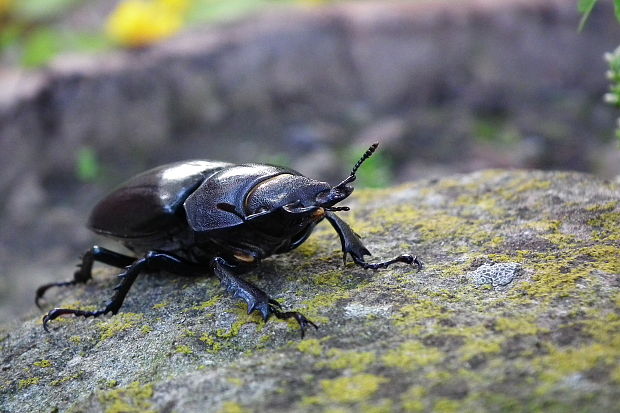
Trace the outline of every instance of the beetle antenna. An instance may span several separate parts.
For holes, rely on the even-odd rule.
[[[374,142],[356,163],[351,171],[350,175],[344,180],[335,187],[341,187],[349,183],[354,181],[356,178],[356,173],[359,168],[363,163],[365,161],[370,158],[377,148],[379,144],[378,142]]]
[[[357,163],[356,163],[351,172],[350,175],[355,175],[356,172],[362,164],[365,161],[369,158],[370,158],[377,148],[379,144],[378,142],[374,142],[369,148],[363,155]]]

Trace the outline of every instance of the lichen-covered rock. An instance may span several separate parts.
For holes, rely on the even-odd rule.
[[[15,412],[57,411],[114,412],[149,411],[217,412],[250,411],[407,411],[620,411],[620,185],[577,173],[487,171],[354,194],[347,218],[377,258],[388,258],[399,252],[417,253],[426,264],[422,273],[409,266],[395,266],[383,271],[366,272],[351,264],[342,267],[338,238],[328,225],[321,225],[313,236],[295,252],[270,259],[249,278],[265,288],[287,308],[299,309],[321,327],[300,341],[296,323],[273,320],[264,324],[257,315],[247,315],[245,306],[226,296],[212,277],[189,279],[162,273],[140,277],[118,316],[95,319],[69,318],[53,321],[49,335],[42,330],[39,314],[1,330],[0,411]],[[110,270],[100,271],[93,282],[50,297],[56,304],[95,308],[108,298],[115,281]],[[484,287],[472,282],[472,275],[488,279]]]

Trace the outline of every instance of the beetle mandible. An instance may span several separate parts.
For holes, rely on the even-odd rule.
[[[119,275],[120,281],[110,302],[102,309],[96,311],[62,308],[51,309],[43,318],[43,327],[47,332],[49,322],[63,315],[94,317],[119,311],[130,288],[141,272],[162,270],[183,275],[201,275],[213,273],[228,292],[248,303],[248,314],[257,310],[266,322],[272,315],[282,319],[294,318],[300,326],[302,339],[308,326],[318,327],[297,311],[283,311],[281,305],[260,289],[239,276],[258,265],[263,258],[293,250],[307,239],[318,222],[326,218],[340,237],[345,264],[348,254],[361,268],[377,270],[398,262],[417,265],[419,271],[423,264],[413,255],[404,254],[383,262],[367,263],[363,256],[371,255],[358,236],[336,213],[350,208],[334,206],[352,194],[357,169],[376,151],[378,143],[374,143],[362,156],[346,179],[334,186],[308,178],[291,169],[264,164],[235,164],[204,160],[185,161],[163,165],[135,176],[117,188],[95,206],[87,224],[94,232],[119,241],[138,256],[133,258],[95,245],[86,252],[71,281],[44,284],[36,290],[36,306],[49,288],[84,283],[90,279],[94,261],[124,269]]]

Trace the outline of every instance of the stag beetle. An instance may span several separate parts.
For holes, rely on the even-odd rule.
[[[308,178],[291,169],[264,164],[239,164],[202,160],[185,161],[164,165],[135,176],[120,186],[95,206],[87,224],[94,232],[121,242],[139,257],[131,257],[95,245],[86,252],[71,281],[50,283],[37,288],[35,302],[39,306],[40,300],[49,288],[84,283],[91,279],[91,270],[95,261],[123,269],[111,301],[102,309],[96,311],[62,308],[51,309],[43,318],[43,327],[47,332],[49,322],[63,315],[93,317],[118,312],[131,286],[141,272],[162,270],[183,275],[201,275],[212,272],[228,292],[247,303],[249,313],[258,310],[266,322],[272,315],[282,319],[294,318],[299,324],[303,338],[307,326],[318,327],[297,311],[282,311],[281,305],[256,286],[238,276],[257,266],[263,258],[293,250],[307,239],[318,222],[326,218],[339,235],[345,260],[349,253],[355,263],[365,269],[385,268],[394,263],[416,264],[419,271],[423,265],[416,257],[405,254],[383,262],[367,263],[363,257],[370,254],[354,231],[334,213],[350,209],[334,206],[352,193],[357,170],[373,153],[378,146],[376,142],[362,156],[346,179],[334,186]]]

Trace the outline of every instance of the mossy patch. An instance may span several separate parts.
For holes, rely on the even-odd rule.
[[[323,352],[323,347],[319,339],[310,338],[302,341],[298,343],[296,347],[300,352],[308,354],[315,356],[320,356]]]
[[[84,372],[80,370],[80,371],[76,372],[76,373],[65,376],[59,379],[53,380],[50,384],[53,386],[58,386],[67,382],[80,379],[84,374]]]
[[[18,385],[18,389],[24,389],[33,385],[36,385],[40,383],[40,377],[29,377],[31,378],[23,379],[19,380]]]
[[[428,365],[437,363],[444,359],[445,355],[439,350],[435,348],[428,347],[417,341],[408,341],[401,344],[396,348],[388,351],[382,358],[383,363],[387,366],[408,371],[412,371],[424,367]]]
[[[136,381],[131,383],[126,387],[105,391],[99,394],[99,401],[104,412],[107,413],[153,413],[157,410],[152,409],[153,405],[151,401],[154,392],[152,384],[142,384]]]
[[[33,365],[34,365],[41,368],[48,368],[53,366],[53,364],[50,360],[46,359],[44,359],[33,363]]]
[[[316,364],[316,367],[321,368],[329,368],[335,370],[349,370],[355,373],[360,373],[366,371],[371,364],[375,362],[376,358],[375,353],[371,352],[347,351],[336,348],[332,348],[327,352],[328,359],[320,361]]]
[[[359,374],[351,376],[338,378],[331,380],[322,380],[320,384],[326,398],[334,402],[343,403],[353,403],[366,400],[373,396],[379,389],[382,384],[388,382],[386,378],[370,374]]]
[[[210,308],[214,306],[222,299],[222,295],[216,295],[208,300],[201,303],[201,304],[191,307],[191,310],[202,311],[208,308]]]
[[[174,352],[179,354],[188,355],[189,355],[193,353],[193,350],[187,345],[179,345],[175,348]]]
[[[98,323],[97,328],[101,331],[100,338],[101,341],[106,340],[115,336],[122,332],[130,329],[134,327],[143,320],[143,314],[131,313],[120,313],[113,316],[109,319]]]
[[[224,402],[220,410],[218,410],[218,413],[245,413],[249,411],[237,402],[227,401],[228,402]]]

